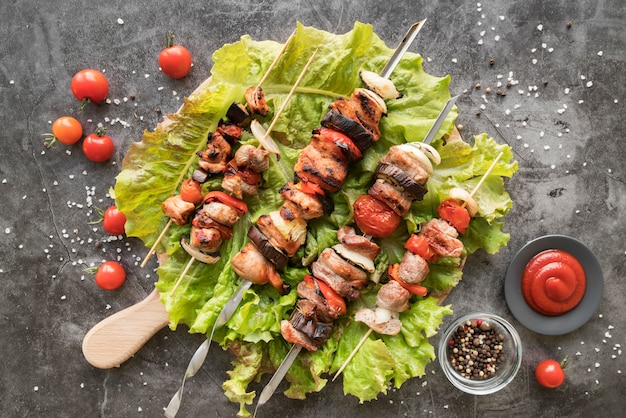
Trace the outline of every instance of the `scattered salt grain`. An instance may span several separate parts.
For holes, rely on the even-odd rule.
[[[123,25],[124,23],[123,19],[122,18],[118,18],[117,21],[117,22],[119,25]]]
[[[6,228],[5,231],[6,234],[10,234],[11,232],[10,228]]]
[[[459,61],[455,58],[451,58],[453,59],[451,60],[453,63],[457,63]]]
[[[36,393],[37,392],[39,391],[39,387],[38,386],[34,386],[33,389]]]
[[[593,82],[592,81],[588,81],[586,84],[586,88],[587,86],[588,88],[593,86]]]
[[[596,54],[601,57],[602,55],[603,57],[603,51],[600,51]]]
[[[540,31],[544,30],[543,29],[543,25],[541,24],[540,24],[537,26],[537,30]]]

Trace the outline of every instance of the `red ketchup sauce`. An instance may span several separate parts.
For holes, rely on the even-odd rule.
[[[537,254],[529,261],[524,270],[521,283],[523,295],[528,305],[538,313],[548,316],[557,316],[565,313],[575,308],[583,298],[586,288],[586,274],[580,262],[572,255],[562,250],[550,249]]]

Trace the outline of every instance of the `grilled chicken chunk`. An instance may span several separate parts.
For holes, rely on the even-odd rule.
[[[336,192],[342,187],[347,175],[347,160],[341,149],[331,142],[322,140],[314,135],[310,143],[302,150],[294,167],[294,170],[297,174],[298,178],[304,181],[310,181],[316,184],[324,190],[330,192]]]
[[[398,312],[401,312],[409,309],[409,300],[411,296],[411,293],[394,280],[391,280],[385,284],[378,290],[376,302],[377,306]]]
[[[363,308],[358,311],[355,315],[355,320],[365,323],[368,327],[379,334],[392,335],[397,335],[401,331],[402,323],[398,318],[392,317],[387,321],[383,322],[377,321],[375,309]]]
[[[380,160],[381,163],[388,163],[393,164],[403,171],[405,173],[410,176],[412,180],[421,185],[424,185],[428,180],[430,176],[425,167],[411,153],[405,152],[396,146],[392,146],[387,153]]]
[[[317,260],[321,262],[331,269],[336,274],[349,281],[357,281],[366,282],[368,277],[366,272],[347,261],[338,254],[333,249],[327,248],[322,251]]]
[[[377,257],[381,250],[381,249],[376,243],[361,235],[357,235],[354,228],[349,226],[346,226],[339,229],[337,233],[338,240],[345,246],[354,251],[372,260],[373,260]]]
[[[189,220],[194,212],[196,206],[192,203],[184,201],[179,195],[174,195],[165,200],[162,204],[161,207],[164,213],[175,223],[180,226],[186,224]]]
[[[203,205],[202,211],[205,212],[205,215],[211,218],[215,221],[221,224],[229,227],[235,224],[239,220],[241,216],[239,212],[231,207],[227,205],[217,201],[212,201]]]
[[[356,281],[352,282],[348,281],[334,272],[327,266],[318,260],[311,264],[311,270],[314,277],[324,282],[330,287],[339,295],[349,300],[357,300],[360,296],[360,289],[364,287],[368,282],[358,282]]]
[[[227,171],[223,177],[221,185],[224,190],[235,197],[241,200],[244,196],[247,197],[254,196],[258,194],[258,184],[247,184],[244,180],[239,174],[230,172]]]
[[[323,117],[321,121],[322,126],[333,129],[346,135],[354,142],[362,153],[369,148],[377,138],[361,123],[356,113],[350,102],[343,98],[339,98],[330,105],[328,111]]]
[[[264,284],[269,281],[274,288],[281,294],[283,294],[289,291],[289,286],[284,284],[282,280],[276,271],[272,263],[266,259],[252,243],[248,242],[231,260],[234,271],[242,278],[250,281],[255,284]]]
[[[398,274],[399,279],[406,283],[413,284],[419,284],[429,275],[429,267],[427,262],[420,256],[415,254],[410,251],[406,251],[399,265]]]
[[[361,123],[372,135],[374,141],[377,141],[381,135],[379,127],[380,120],[387,109],[381,107],[377,100],[375,100],[371,92],[364,89],[356,89],[351,96],[349,102],[354,110],[356,115]]]
[[[310,337],[305,334],[294,327],[289,320],[281,320],[281,333],[284,339],[288,342],[299,345],[303,347],[309,351],[316,351],[318,348],[318,343]]]
[[[458,231],[445,221],[437,218],[433,218],[425,224],[422,227],[419,234],[425,237],[434,251],[439,255],[443,257],[460,257],[463,251],[463,243],[457,239],[458,235]]]
[[[232,236],[232,227],[227,226],[219,223],[214,220],[204,211],[200,209],[196,211],[192,220],[192,226],[203,229],[211,228],[217,230],[220,234],[221,239],[224,240],[230,239]]]
[[[199,166],[204,170],[210,174],[217,174],[222,173],[225,169],[227,164],[231,158],[232,148],[230,144],[219,132],[211,134],[205,149],[197,153],[199,160]]]
[[[205,253],[211,254],[219,250],[222,242],[221,234],[217,229],[211,228],[199,228],[192,225],[190,233],[190,245],[195,248]]]
[[[269,151],[265,150],[266,149],[256,147],[249,144],[243,144],[236,152],[234,157],[236,165],[242,167],[246,167],[255,172],[261,173],[269,169]]]
[[[378,199],[383,202],[399,216],[403,216],[409,212],[413,200],[408,194],[400,190],[392,184],[384,180],[378,179],[372,185],[368,191],[368,194]]]
[[[317,218],[322,216],[324,211],[323,205],[317,196],[302,192],[291,182],[289,182],[280,189],[280,195],[285,201],[282,207],[293,213],[295,218],[300,218],[307,220]]]
[[[297,290],[299,298],[296,304],[298,310],[300,310],[305,316],[317,318],[319,321],[326,322],[331,322],[338,317],[335,311],[329,308],[325,299],[321,296],[317,294],[317,290],[306,285],[307,284],[303,281],[298,284]]]
[[[245,93],[245,98],[249,109],[251,113],[260,115],[264,117],[269,112],[269,108],[267,104],[265,99],[263,90],[261,86],[254,86],[247,89]]]
[[[304,241],[306,234],[300,236],[304,239],[289,239],[292,237],[286,237],[277,227],[274,223],[273,219],[277,219],[276,215],[263,215],[258,218],[256,225],[257,227],[267,238],[272,245],[279,250],[284,252],[289,257],[293,257]],[[295,228],[299,228],[303,227],[306,231],[306,223],[300,219],[296,219],[292,221],[284,221],[286,222],[293,223]]]

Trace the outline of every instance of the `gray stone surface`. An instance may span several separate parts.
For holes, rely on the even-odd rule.
[[[146,253],[140,242],[130,239],[109,242],[98,227],[88,224],[99,216],[86,203],[105,208],[113,202],[108,194],[129,144],[140,139],[143,130],[153,129],[164,113],[175,111],[186,96],[209,75],[213,50],[248,33],[256,39],[286,40],[296,21],[330,31],[346,32],[356,20],[370,23],[388,44],[394,47],[411,23],[427,16],[429,20],[411,50],[424,54],[426,71],[436,75],[451,74],[451,92],[460,94],[458,121],[466,138],[485,131],[513,147],[520,171],[507,185],[515,204],[506,221],[511,240],[508,247],[496,255],[477,254],[468,261],[464,279],[448,299],[458,313],[482,308],[510,318],[522,335],[525,353],[522,367],[513,384],[496,394],[479,398],[456,391],[446,380],[436,362],[429,366],[425,377],[413,380],[375,401],[360,405],[356,398],[343,396],[340,381],[303,401],[288,400],[278,392],[259,416],[591,416],[623,416],[626,383],[624,302],[625,216],[624,126],[626,37],[623,27],[626,11],[622,0],[541,1],[343,1],[122,1],[100,2],[23,0],[0,3],[0,180],[0,315],[2,326],[0,349],[0,416],[121,417],[161,416],[202,336],[188,334],[184,328],[160,331],[137,355],[119,368],[104,371],[92,368],[81,355],[82,336],[99,320],[144,298],[153,288],[155,264],[143,271],[133,261]],[[557,232],[580,239],[598,256],[607,284],[600,308],[586,325],[568,335],[549,337],[530,332],[513,319],[503,298],[503,280],[509,259],[528,239]],[[69,83],[73,73],[88,66],[105,70],[111,85],[110,98],[121,102],[91,107],[79,115],[87,131],[103,121],[118,144],[112,161],[100,166],[85,160],[78,146],[44,149],[41,134],[50,131],[50,122],[61,114],[77,114],[78,104],[70,94]],[[221,390],[232,356],[216,348],[198,375],[188,384],[180,416],[234,416],[238,409],[225,398]],[[171,29],[192,52],[195,64],[188,78],[172,81],[159,72],[156,59],[166,31]],[[85,267],[119,255],[128,266],[129,278],[121,290],[104,293],[94,285]],[[556,390],[545,390],[537,385],[532,372],[540,358],[569,357],[566,385]],[[508,79],[519,82],[507,89]],[[494,94],[499,87],[507,96]]]

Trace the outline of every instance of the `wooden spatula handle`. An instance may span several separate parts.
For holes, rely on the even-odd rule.
[[[85,336],[83,340],[82,349],[84,356],[89,363],[97,368],[106,369],[118,366],[130,358],[154,335],[161,329],[168,324],[168,313],[159,298],[159,292],[155,289],[144,300],[117,313],[103,320],[94,326]]]

